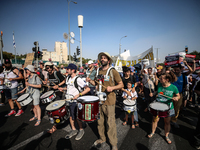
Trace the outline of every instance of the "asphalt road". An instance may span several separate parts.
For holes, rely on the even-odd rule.
[[[65,135],[71,130],[68,119],[55,133],[51,135],[45,131],[53,126],[50,124],[47,115],[43,113],[42,123],[37,127],[34,126],[35,122],[29,122],[29,119],[34,115],[30,112],[31,106],[29,105],[24,108],[25,113],[18,117],[12,116],[7,118],[3,116],[8,113],[10,109],[8,103],[4,106],[0,107],[0,150],[8,149],[13,150],[43,150],[47,149],[52,150],[94,150],[98,148],[93,147],[93,142],[99,138],[97,127],[97,122],[89,123],[84,123],[85,133],[82,139],[77,142],[73,136],[70,140],[65,139]],[[172,127],[169,136],[172,141],[172,144],[167,144],[164,137],[164,123],[163,119],[160,119],[156,133],[151,139],[148,139],[147,136],[151,131],[151,124],[152,116],[149,112],[145,113],[143,112],[144,106],[143,100],[138,99],[139,117],[139,126],[134,129],[131,129],[130,122],[125,126],[122,125],[124,116],[124,113],[118,105],[116,105],[116,122],[117,128],[118,146],[119,150],[192,150],[194,149],[191,145],[193,135],[194,131],[197,121],[197,110],[195,109],[188,108],[180,114],[178,121],[180,128],[178,129]],[[110,148],[109,139],[107,142],[103,144],[101,148],[97,149],[104,150],[109,150]],[[45,108],[44,107],[42,112],[45,112]]]

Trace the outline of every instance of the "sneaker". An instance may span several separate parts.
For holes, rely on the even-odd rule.
[[[196,106],[193,104],[188,105],[193,108]]]
[[[99,148],[102,146],[100,145],[106,142],[100,139],[99,139],[95,141],[93,145],[96,147],[100,147]]]
[[[171,126],[172,125],[176,128],[180,128],[178,124],[174,122],[171,122]]]
[[[5,117],[9,117],[9,116],[17,114],[16,113],[16,111],[15,110],[11,110],[9,114],[8,112],[7,116],[6,114]]]
[[[69,132],[70,133],[66,135],[65,138],[68,139],[69,139],[77,134],[78,131],[76,130],[72,130]]]
[[[83,137],[84,133],[84,132],[83,128],[82,130],[79,130],[79,131],[75,139],[75,140],[79,140]]]
[[[21,109],[19,110],[18,110],[17,114],[14,116],[19,116],[25,112]]]

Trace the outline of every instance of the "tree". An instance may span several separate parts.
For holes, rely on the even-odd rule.
[[[5,51],[3,51],[3,58],[6,59],[14,59],[16,57],[11,53],[9,53]]]
[[[200,52],[197,52],[196,50],[188,54],[195,55],[196,55],[195,61],[196,60],[200,60]]]

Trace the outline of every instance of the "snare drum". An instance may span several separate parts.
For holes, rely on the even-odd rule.
[[[154,103],[150,103],[149,107],[149,111],[154,115],[152,116],[164,117],[168,117],[169,115],[169,111],[170,109],[168,105],[164,103],[158,102],[152,102]]]
[[[98,119],[99,117],[99,97],[95,96],[87,95],[89,96],[85,96],[79,97],[77,100],[78,102],[77,106],[78,104],[77,111],[78,115],[77,115],[79,120],[82,121],[88,122],[92,122]]]
[[[20,104],[21,106],[25,106],[29,104],[29,103],[33,101],[32,96],[31,98],[30,93],[28,93],[21,95],[17,100]]]
[[[136,100],[131,100],[127,99],[123,101],[124,107],[124,111],[126,111],[130,113],[131,112],[135,111],[136,109]]]
[[[52,123],[59,124],[63,123],[63,122],[69,118],[69,111],[65,104],[65,101],[61,100],[53,102],[46,107],[47,114],[48,114],[50,122]],[[53,122],[51,122],[52,118],[53,120]]]
[[[52,89],[51,91],[45,92],[40,98],[41,102],[44,104],[48,103],[52,101],[56,98],[56,95],[54,91]]]

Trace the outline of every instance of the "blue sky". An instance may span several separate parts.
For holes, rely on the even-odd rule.
[[[77,16],[82,14],[84,18],[83,22],[82,37],[83,57],[85,58],[96,59],[98,54],[103,51],[109,52],[111,55],[115,55],[119,54],[119,45],[121,37],[127,35],[127,37],[121,40],[121,50],[129,49],[132,56],[138,55],[153,46],[153,48],[159,48],[159,57],[163,61],[165,56],[171,53],[183,50],[187,44],[189,52],[195,50],[200,51],[200,0],[75,0],[79,4],[70,3],[70,31],[74,31],[76,40],[80,40]],[[0,30],[4,33],[3,38],[4,46],[3,50],[14,53],[14,49],[12,43],[12,32],[15,31],[15,40],[17,52],[19,54],[32,53],[33,41],[39,41],[40,49],[47,48],[49,52],[54,50],[55,41],[66,41],[63,37],[63,33],[68,31],[68,9],[67,0],[0,0]],[[76,47],[79,46],[79,42],[75,41],[75,43],[71,45],[71,55],[75,52]],[[156,58],[156,49],[154,49],[154,55]]]

